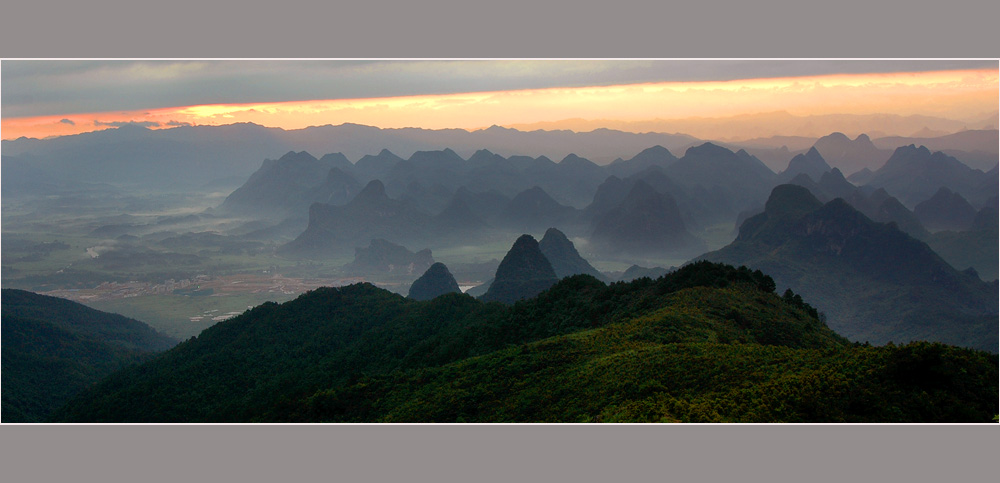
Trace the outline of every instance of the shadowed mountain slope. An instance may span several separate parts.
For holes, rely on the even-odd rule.
[[[390,239],[409,244],[426,239],[431,223],[431,216],[417,210],[407,203],[389,198],[386,194],[384,186],[379,180],[373,180],[354,199],[344,206],[315,203],[309,209],[309,224],[305,231],[294,240],[281,247],[280,253],[299,257],[327,256],[334,253],[344,253],[361,244],[376,238]]]
[[[826,314],[831,328],[851,339],[879,344],[917,340],[937,341],[997,352],[998,347],[997,314],[997,288],[969,275],[958,272],[926,245],[898,230],[895,226],[873,222],[841,199],[822,204],[807,189],[794,185],[780,185],[774,189],[763,213],[744,221],[737,240],[722,249],[702,255],[701,259],[750,266],[771,274],[780,287],[789,287],[800,293]]]
[[[586,274],[606,282],[608,278],[595,268],[579,254],[574,244],[568,239],[564,233],[554,228],[548,228],[539,244],[539,248],[552,265],[554,272],[559,279],[578,274]]]
[[[930,198],[943,187],[960,194],[975,207],[983,207],[990,198],[997,196],[999,184],[995,170],[988,173],[970,168],[956,159],[938,151],[933,153],[924,146],[909,145],[897,148],[885,164],[872,174],[866,185],[872,188],[884,188],[908,207],[913,207],[917,204]]]
[[[331,169],[336,168],[343,170],[344,164],[351,165],[342,154],[328,155],[318,160],[306,152],[288,152],[277,160],[266,159],[261,167],[239,188],[229,195],[219,208],[222,212],[244,215],[271,215],[278,216],[301,215],[314,200],[309,198],[310,190],[320,184],[322,180],[327,179]]]
[[[415,300],[430,300],[442,295],[450,293],[461,293],[460,287],[454,277],[448,269],[443,263],[437,262],[430,266],[421,277],[414,281],[409,290],[408,297]]]
[[[811,147],[807,153],[794,156],[789,162],[788,167],[778,175],[777,180],[779,184],[787,183],[798,175],[804,174],[815,180],[819,180],[823,174],[831,170],[830,166],[820,154],[815,147]]]
[[[591,238],[597,249],[612,253],[627,253],[636,255],[692,254],[704,249],[704,244],[687,231],[676,204],[672,197],[657,191],[643,181],[637,181],[618,207],[608,212],[596,220]]]
[[[355,260],[344,267],[345,272],[357,274],[382,273],[396,275],[414,275],[425,272],[434,262],[431,250],[424,249],[414,253],[402,246],[387,241],[383,239],[372,239],[368,247],[355,247]]]
[[[487,291],[480,299],[484,301],[497,301],[509,304],[519,300],[533,297],[555,284],[558,280],[552,265],[539,248],[538,242],[529,235],[522,235],[516,241],[500,263],[493,281]]]
[[[970,229],[978,213],[962,195],[951,191],[946,187],[942,187],[930,198],[917,204],[914,208],[914,213],[924,226],[931,231],[941,231],[945,230],[958,231],[965,231]]]

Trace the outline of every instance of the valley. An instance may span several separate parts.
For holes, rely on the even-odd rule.
[[[328,146],[299,132],[274,131],[253,124],[156,130],[130,127],[36,142],[4,141],[1,282],[4,288],[4,412],[19,421],[158,422],[931,422],[983,422],[991,417],[1000,334],[998,324],[998,168],[991,160],[988,141],[999,137],[995,128],[920,139],[947,152],[893,138],[835,133],[813,139],[794,137],[795,151],[766,140],[702,140],[686,135],[635,136],[603,130],[588,133],[526,132],[496,127],[466,135],[425,130],[381,132],[348,125],[315,128],[337,140],[336,151],[308,152],[293,144]],[[610,140],[599,163],[571,151],[553,158],[541,153],[502,154],[467,143],[501,139],[568,150]],[[222,132],[243,144],[229,151],[210,135]],[[138,344],[139,332],[159,338],[153,347]],[[94,177],[101,166],[118,169],[105,180]],[[655,138],[670,145],[635,145]]]

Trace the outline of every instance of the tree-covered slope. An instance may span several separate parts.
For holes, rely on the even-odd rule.
[[[117,315],[101,312],[70,301],[18,290],[4,289],[2,293],[2,376],[2,422],[39,422],[82,390],[123,367],[150,359],[154,354],[173,346],[177,341],[162,335],[140,322]]]
[[[3,289],[0,301],[4,321],[8,317],[18,317],[42,320],[55,325],[67,331],[130,349],[136,349],[142,351],[162,351],[174,346],[178,341],[157,332],[151,327],[141,322],[116,314],[102,312],[68,300],[15,289]]]
[[[224,421],[628,421],[693,420],[984,420],[996,413],[996,358],[982,353],[943,346],[918,355],[924,366],[912,366],[905,387],[891,365],[893,349],[856,347],[827,328],[798,296],[778,297],[773,280],[757,271],[704,262],[692,264],[662,278],[606,285],[587,275],[568,277],[534,298],[509,305],[481,302],[462,294],[447,294],[425,302],[410,300],[366,284],[315,290],[283,305],[267,304],[215,326],[147,364],[114,374],[52,417],[59,421],[179,422]],[[856,396],[824,404],[837,391],[853,391],[855,381],[861,384]],[[923,373],[943,375],[924,385]],[[890,373],[890,385],[877,377]]]
[[[326,422],[829,422],[990,422],[997,409],[997,360],[987,353],[940,344],[919,342],[900,347],[798,348],[750,343],[690,342],[664,342],[659,333],[676,314],[665,314],[595,330],[560,336],[439,367],[425,368],[360,379],[351,386],[318,392],[306,400],[304,412],[308,420]]]

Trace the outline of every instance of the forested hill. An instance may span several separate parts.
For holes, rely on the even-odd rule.
[[[2,407],[2,422],[39,422],[80,391],[122,367],[148,360],[156,353],[174,346],[178,342],[161,334],[141,322],[118,315],[98,311],[71,301],[19,290],[3,289],[2,294]]]
[[[989,421],[997,412],[997,358],[982,352],[930,344],[883,348],[855,346],[825,327],[812,307],[791,293],[781,297],[774,293],[775,282],[761,272],[701,261],[656,280],[644,278],[608,286],[587,275],[569,276],[535,298],[510,305],[480,302],[464,294],[446,294],[429,301],[413,301],[366,284],[314,290],[282,305],[268,303],[214,326],[149,363],[113,375],[55,414],[52,421],[92,422],[529,421]]]

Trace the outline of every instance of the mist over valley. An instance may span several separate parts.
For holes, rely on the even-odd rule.
[[[41,139],[25,137],[2,140],[3,422],[987,422],[996,415],[1000,312],[999,133],[988,110],[981,115],[793,114],[783,112],[639,121],[599,121],[580,118],[469,129],[383,128],[352,123],[286,129],[247,122],[217,125],[131,120],[109,129]]]

